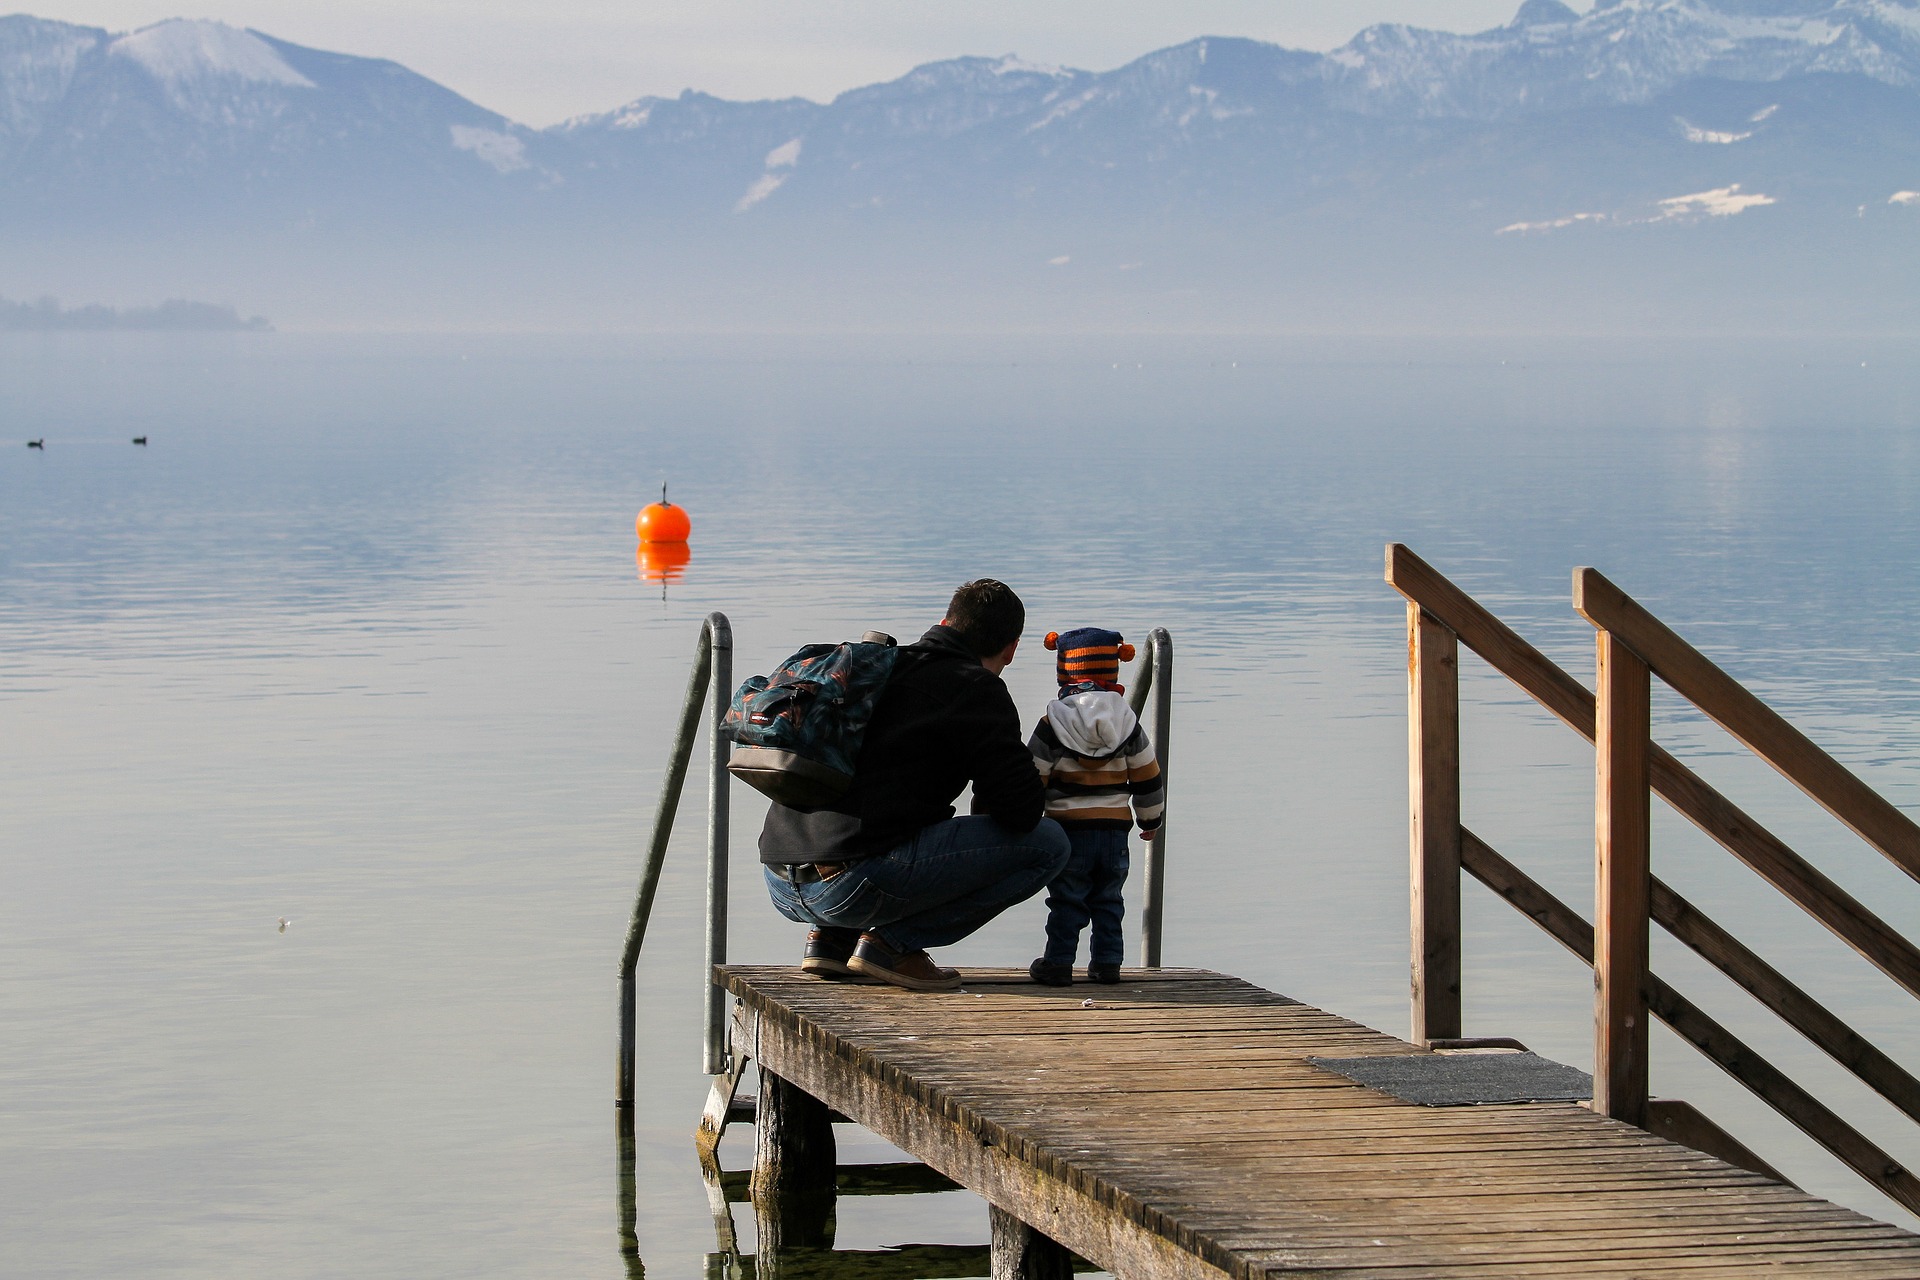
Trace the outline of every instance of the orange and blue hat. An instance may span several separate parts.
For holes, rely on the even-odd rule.
[[[1089,683],[1119,690],[1119,663],[1134,659],[1135,650],[1118,632],[1095,627],[1082,627],[1063,632],[1049,632],[1044,639],[1044,647],[1057,652],[1057,681],[1061,686]]]

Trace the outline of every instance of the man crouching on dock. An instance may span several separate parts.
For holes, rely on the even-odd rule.
[[[806,941],[802,970],[830,979],[861,975],[915,990],[951,990],[960,984],[958,971],[935,964],[924,949],[958,942],[1010,906],[1040,892],[1064,867],[1070,847],[1060,824],[1044,817],[1044,788],[1022,736],[1020,717],[1000,675],[1013,658],[1025,623],[1024,604],[1007,585],[982,578],[957,589],[940,624],[900,650],[862,741],[851,788],[842,798],[815,810],[772,804],[759,843],[773,905],[788,919],[814,925]],[[952,803],[972,783],[974,816],[957,817]]]

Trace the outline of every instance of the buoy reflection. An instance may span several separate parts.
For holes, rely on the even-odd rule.
[[[691,559],[691,549],[686,543],[640,542],[636,550],[637,576],[644,582],[661,584],[663,600],[667,585],[681,580]]]

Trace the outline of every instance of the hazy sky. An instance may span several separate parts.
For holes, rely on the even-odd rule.
[[[394,59],[490,108],[534,126],[613,107],[646,94],[671,95],[690,87],[733,99],[799,95],[823,100],[851,87],[892,78],[923,62],[965,54],[1005,54],[1099,70],[1198,35],[1243,35],[1301,48],[1331,49],[1371,23],[1389,21],[1460,31],[1481,30],[1510,20],[1520,0],[952,0],[545,0],[271,0],[24,0],[23,9],[39,16],[127,31],[169,17],[213,18],[321,49]]]

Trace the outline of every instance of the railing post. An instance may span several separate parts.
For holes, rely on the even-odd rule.
[[[1597,632],[1598,669],[1596,755],[1595,1057],[1592,1107],[1598,1113],[1645,1127],[1649,1092],[1649,1035],[1647,997],[1649,962],[1650,865],[1649,788],[1650,676],[1648,665],[1608,630]]]
[[[1409,749],[1412,1041],[1417,1044],[1461,1036],[1461,873],[1458,642],[1456,634],[1410,600],[1407,606]]]
[[[1170,634],[1164,627],[1151,630],[1129,701],[1137,716],[1144,708],[1147,695],[1151,692],[1154,706],[1152,740],[1162,776],[1163,796],[1168,785],[1173,649]],[[1166,859],[1166,811],[1154,840],[1143,842],[1141,929],[1141,966],[1160,967]]]
[[[729,819],[729,781],[726,765],[730,748],[723,721],[733,696],[730,623],[718,612],[708,618],[713,650],[710,721],[710,777],[709,781],[706,963],[702,978],[706,993],[706,1020],[702,1067],[707,1075],[719,1075],[728,1069],[729,1048],[726,1030],[726,990],[714,982],[713,967],[725,963],[727,947]]]

